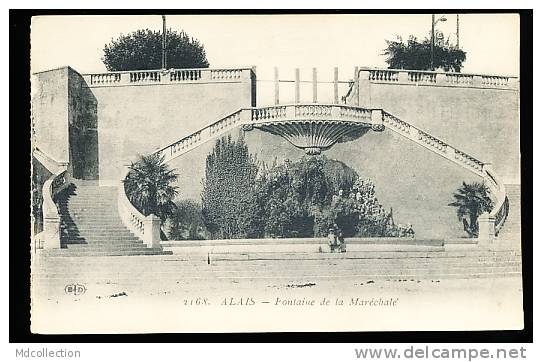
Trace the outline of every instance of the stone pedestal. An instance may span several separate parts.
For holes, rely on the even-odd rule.
[[[408,84],[409,82],[409,75],[407,71],[402,71],[398,73],[398,81],[399,83]]]
[[[149,248],[160,248],[160,221],[161,221],[159,217],[153,214],[151,214],[145,218],[144,223],[144,228],[145,232],[143,236],[144,242]]]
[[[383,111],[380,109],[374,109],[372,110],[371,111],[371,123],[374,128],[375,125],[378,130],[379,126],[383,126]]]
[[[479,233],[478,238],[479,244],[490,244],[494,241],[495,237],[495,218],[491,216],[486,212],[479,216],[478,220],[479,228]]]
[[[57,215],[56,217],[44,217],[43,222],[43,231],[41,234],[41,238],[43,242],[43,249],[57,249],[61,248],[60,235],[60,219]]]

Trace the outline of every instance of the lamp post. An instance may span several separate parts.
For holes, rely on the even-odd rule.
[[[436,15],[432,14],[432,19],[431,38],[431,53],[430,51],[431,70],[434,70],[434,46],[435,40],[434,42],[435,34],[435,27],[438,22],[441,21],[445,22],[448,19],[444,16],[442,16],[436,20],[435,21],[435,16]]]
[[[456,17],[456,48],[460,49],[459,48],[459,14],[457,14]]]
[[[166,55],[166,31],[167,33],[166,24],[166,16],[164,15],[162,15],[163,28],[162,35],[162,69],[166,69],[167,64]]]

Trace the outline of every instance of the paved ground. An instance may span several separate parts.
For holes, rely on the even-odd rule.
[[[470,279],[432,276],[426,272],[422,278],[410,277],[408,272],[401,276],[372,278],[361,273],[351,273],[348,266],[353,261],[335,260],[332,268],[327,264],[312,265],[315,261],[265,261],[266,269],[256,263],[249,272],[224,277],[224,273],[239,268],[239,264],[227,262],[211,267],[200,262],[196,264],[184,263],[182,268],[171,266],[175,256],[165,257],[113,257],[96,259],[75,258],[62,264],[56,259],[46,273],[35,273],[32,323],[34,331],[44,333],[81,333],[223,331],[322,331],[345,330],[421,330],[516,329],[522,327],[522,298],[521,277],[515,274],[502,277],[483,276]],[[48,275],[62,269],[70,263],[86,273],[75,272],[69,275]],[[305,269],[311,265],[320,273],[301,273],[297,276],[287,271]],[[86,292],[79,294],[65,289],[66,285],[83,285]],[[219,268],[214,272],[202,272],[209,268]]]

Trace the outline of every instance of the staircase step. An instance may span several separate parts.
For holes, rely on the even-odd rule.
[[[119,215],[75,215],[71,214],[73,215],[64,215],[68,220],[75,221],[119,221],[119,223],[121,219]]]
[[[76,227],[68,228],[64,228],[62,229],[67,231],[65,232],[72,233],[77,233],[80,235],[91,235],[108,232],[115,233],[129,233],[133,236],[133,233],[123,226],[105,228],[101,228],[101,227],[96,226],[92,228],[80,228]]]
[[[129,250],[131,251],[142,250],[146,250],[147,246],[143,244],[139,245],[111,245],[107,246],[101,245],[79,245],[73,244],[68,246],[67,244],[66,249],[70,250],[81,251],[125,251]]]
[[[144,250],[132,250],[110,251],[72,251],[65,249],[59,249],[54,251],[48,250],[49,251],[44,251],[46,256],[52,257],[56,256],[61,257],[78,257],[101,256],[128,256],[151,255],[172,255],[172,251],[165,251],[158,249],[153,249],[149,248]]]
[[[109,219],[105,220],[89,220],[91,219],[79,220],[75,221],[71,220],[70,221],[66,220],[63,224],[68,227],[74,226],[77,227],[87,227],[90,229],[98,227],[117,226],[123,226],[123,224],[120,218],[117,220],[113,220]]]
[[[148,249],[143,241],[132,233],[124,226],[117,209],[117,187],[100,187],[94,179],[90,182],[80,182],[76,179],[74,189],[65,199],[59,201],[59,209],[61,214],[62,242],[64,248],[60,250],[46,251],[46,255],[56,255],[60,256],[71,255],[80,256],[121,255],[168,255],[172,252],[165,253],[160,249]]]
[[[86,238],[80,237],[69,237],[65,240],[68,241],[77,242],[81,241],[92,242],[97,241],[95,242],[102,241],[134,241],[141,240],[134,236],[125,235],[121,236],[115,235],[111,235],[109,236],[94,236]]]

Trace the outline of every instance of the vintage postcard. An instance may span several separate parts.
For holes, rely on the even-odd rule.
[[[31,23],[32,149],[31,330],[40,334],[196,332],[269,332],[521,330],[524,326],[523,309],[521,235],[519,18],[518,14],[327,14],[36,16]]]

